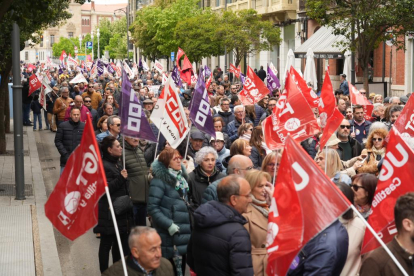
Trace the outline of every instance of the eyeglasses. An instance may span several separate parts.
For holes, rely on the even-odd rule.
[[[120,124],[114,124],[119,127],[122,125]]]
[[[279,168],[280,163],[274,164],[276,163],[270,163],[266,165],[270,167],[275,167],[276,164]]]
[[[220,104],[223,106],[229,106],[229,104]]]
[[[87,103],[91,103],[91,100],[86,100],[83,102]]]
[[[93,88],[93,86],[88,86],[88,88]]]
[[[341,129],[347,128],[348,129],[352,128],[351,127],[350,125],[340,125]]]
[[[177,156],[172,159],[172,160],[176,161],[180,161],[184,158],[181,156]]]
[[[356,184],[351,184],[350,186],[357,192],[360,188],[365,189],[363,186],[359,186]]]
[[[241,114],[245,111],[235,111],[237,112],[233,112],[236,114]]]
[[[251,166],[244,169],[240,168],[238,169],[240,170],[252,170],[253,168],[253,166]]]
[[[253,195],[250,193],[246,195],[235,195],[238,196],[245,197],[246,199],[253,198]]]
[[[376,141],[382,142],[383,140],[383,138],[373,138],[371,139],[375,142]]]

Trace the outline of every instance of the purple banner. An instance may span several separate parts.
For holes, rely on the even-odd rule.
[[[58,71],[59,75],[63,74],[65,69],[66,69],[64,65],[63,64],[59,64],[59,70]]]
[[[267,68],[267,78],[266,76],[267,84],[267,88],[268,88],[270,92],[269,94],[272,94],[272,91],[276,89],[280,88],[280,82],[276,75],[274,73],[268,65]]]
[[[143,109],[141,104],[136,96],[128,77],[127,73],[123,69],[122,78],[122,82],[121,105],[119,109],[121,112],[121,133],[125,136],[143,139],[150,141],[157,142],[157,139],[154,134],[146,117]]]
[[[204,80],[206,81],[210,78],[211,74],[211,72],[210,68],[206,65],[205,64],[204,71]]]
[[[176,86],[179,88],[182,86],[182,82],[180,76],[180,74],[178,70],[177,66],[174,66],[172,73],[172,76],[171,76]]]
[[[245,79],[246,78],[244,74],[242,73],[240,73],[240,79],[243,85],[244,85]]]
[[[106,67],[108,72],[113,75],[115,74],[115,71],[112,67],[110,63],[108,63]]]
[[[104,66],[105,66],[103,62],[99,60],[97,62],[97,75],[100,76],[104,73]]]
[[[215,137],[215,131],[213,123],[213,119],[212,114],[210,108],[209,100],[207,91],[205,87],[205,83],[202,77],[202,69],[200,69],[199,74],[200,77],[198,78],[191,103],[190,109],[190,113],[189,117],[193,124],[196,128],[205,133]]]
[[[141,58],[139,60],[139,65],[138,66],[141,71],[143,67],[143,66]]]

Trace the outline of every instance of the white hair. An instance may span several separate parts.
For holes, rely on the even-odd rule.
[[[195,160],[194,160],[196,164],[200,165],[204,159],[208,154],[213,154],[216,160],[218,157],[218,155],[216,150],[212,147],[207,146],[202,148],[196,153],[195,158]]]
[[[245,111],[245,109],[244,105],[238,105],[234,107],[234,112],[236,112],[236,109],[242,109],[242,111]]]
[[[134,246],[136,242],[139,239],[140,235],[144,234],[148,235],[150,233],[157,233],[157,231],[153,228],[146,226],[139,226],[132,228],[128,239],[128,242],[130,249]]]
[[[398,97],[392,97],[389,99],[389,103],[392,103],[393,100],[396,99],[400,100],[400,98]]]
[[[373,106],[374,106],[373,111],[377,111],[380,107],[384,107],[385,106],[381,103],[374,103]]]

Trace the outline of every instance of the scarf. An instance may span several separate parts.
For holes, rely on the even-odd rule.
[[[182,177],[182,172],[183,171],[179,170],[178,171],[171,168],[168,168],[169,173],[174,176],[177,180],[175,188],[177,191],[181,189],[181,190],[185,191],[184,192],[189,190],[189,187],[187,182],[183,176]]]
[[[368,204],[361,206],[357,204],[354,204],[357,210],[361,213],[364,218],[368,218],[368,217],[371,213],[371,208]]]
[[[241,139],[245,140],[250,141],[251,137],[251,134],[244,134],[238,138]]]
[[[380,156],[381,156],[382,159],[385,155],[386,148],[384,147],[383,147],[380,149],[379,150],[374,147],[372,147],[371,151],[374,153],[375,157]]]
[[[266,155],[271,153],[273,151],[269,149],[264,141],[262,141],[261,146],[265,151],[266,153]]]
[[[256,208],[259,211],[266,217],[268,217],[269,211],[269,207],[266,201],[261,201],[257,200],[252,194],[253,201],[252,199],[252,206]]]

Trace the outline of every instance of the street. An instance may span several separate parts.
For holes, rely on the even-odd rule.
[[[99,268],[98,252],[99,248],[99,240],[95,236],[92,229],[74,241],[71,241],[62,235],[55,228],[54,230],[58,252],[63,275],[68,276],[91,275],[100,275]],[[60,156],[54,144],[55,133],[48,130],[44,130],[42,131],[34,131],[35,138],[41,164],[42,173],[44,180],[47,196],[49,196],[56,184],[59,178],[60,166]],[[110,259],[110,265],[112,264],[111,257]]]

